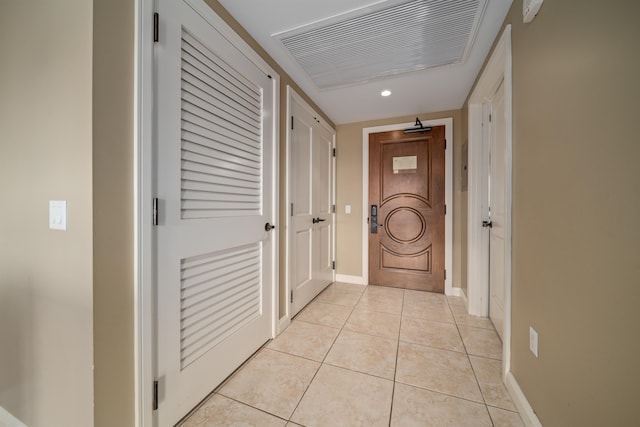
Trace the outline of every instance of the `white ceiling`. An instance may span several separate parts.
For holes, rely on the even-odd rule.
[[[488,0],[483,18],[480,23],[475,41],[461,63],[402,74],[341,88],[320,90],[293,59],[279,41],[272,35],[379,3],[393,3],[389,0],[383,2],[368,0],[334,0],[312,1],[290,0],[218,0],[280,65],[329,117],[334,123],[339,124],[461,108],[498,32],[513,0]],[[385,89],[391,90],[392,95],[385,98],[380,96],[380,92]],[[452,2],[465,0],[445,0]]]

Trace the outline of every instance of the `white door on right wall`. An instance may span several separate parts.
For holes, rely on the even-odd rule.
[[[506,206],[506,182],[507,160],[504,91],[504,86],[502,82],[491,101],[489,164],[489,205],[491,226],[490,231],[489,281],[490,291],[489,314],[499,336],[503,339],[505,316],[505,290]]]

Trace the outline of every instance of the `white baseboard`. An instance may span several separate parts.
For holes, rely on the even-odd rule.
[[[19,420],[10,413],[0,406],[0,427],[26,427],[26,425]]]
[[[279,335],[280,334],[290,325],[291,321],[290,317],[288,317],[286,315],[279,319],[278,330],[277,334]]]
[[[336,274],[336,282],[341,282],[354,284],[365,285],[363,277],[359,276],[355,276],[339,274]]]
[[[455,296],[457,297],[462,295],[462,289],[458,287],[452,287],[447,295],[448,296]]]
[[[514,404],[518,410],[524,424],[529,427],[542,427],[541,423],[512,373],[508,372],[506,376],[506,387],[511,396]]]

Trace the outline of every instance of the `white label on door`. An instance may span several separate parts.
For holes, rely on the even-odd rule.
[[[393,174],[404,173],[415,173],[417,169],[417,156],[405,156],[401,157],[393,157]]]

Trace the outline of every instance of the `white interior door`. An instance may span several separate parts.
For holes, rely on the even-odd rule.
[[[489,304],[489,315],[499,335],[503,339],[505,315],[505,288],[506,206],[506,180],[507,160],[504,91],[504,84],[501,83],[491,101],[490,140],[489,155],[489,209],[491,225],[490,229],[489,274],[490,299]]]
[[[173,426],[256,350],[271,337],[275,233],[265,230],[265,223],[271,223],[275,217],[273,165],[275,156],[274,129],[274,81],[217,31],[204,17],[203,10],[211,11],[199,0],[158,0],[160,39],[155,48],[156,100],[156,185],[159,219],[156,229],[156,255],[157,304],[156,313],[157,375],[159,386],[158,426]]]
[[[318,124],[315,128],[313,142],[313,202],[315,218],[314,237],[313,277],[318,281],[323,289],[334,280],[335,274],[333,263],[335,258],[333,253],[334,221],[335,216],[333,211],[334,201],[333,167],[334,163],[333,153],[335,133],[325,127]]]
[[[291,317],[297,313],[334,280],[334,214],[332,209],[334,201],[334,172],[333,151],[335,140],[335,132],[320,123],[312,111],[297,96],[290,96],[291,107],[290,152],[289,161],[290,179],[291,215],[289,239],[290,245],[289,276],[291,292]]]

